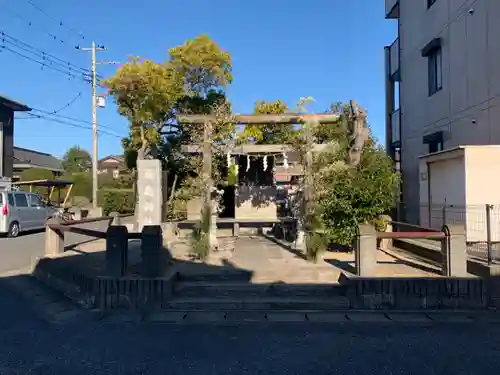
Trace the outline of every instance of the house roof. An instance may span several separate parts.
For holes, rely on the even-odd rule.
[[[115,160],[120,162],[124,162],[124,160],[123,156],[119,155],[109,155],[99,160],[99,163],[106,162],[104,161],[111,160]]]
[[[0,105],[3,106],[7,107],[13,110],[14,111],[21,111],[19,112],[31,111],[31,108],[24,104],[20,102],[15,101],[7,97],[0,95]]]
[[[22,148],[18,147],[13,147],[14,155],[14,163],[13,167],[18,169],[39,168],[47,169],[56,172],[63,172],[62,161],[54,156],[49,154],[27,149]]]

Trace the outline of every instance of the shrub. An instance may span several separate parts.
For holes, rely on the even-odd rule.
[[[391,159],[386,155],[382,149],[371,145],[363,150],[360,165],[355,168],[340,168],[321,181],[322,185],[326,187],[324,193],[319,202],[322,210],[322,217],[324,224],[335,243],[349,246],[355,238],[358,224],[365,223],[376,224],[380,216],[388,211],[394,204],[399,184],[399,174],[395,173],[393,167]]]
[[[103,214],[108,216],[111,212],[124,213],[130,213],[134,211],[134,204],[133,193],[129,191],[111,190],[105,190],[99,191],[98,198],[99,206],[101,206],[103,210]]]
[[[191,236],[191,252],[190,254],[191,258],[204,261],[208,256],[210,252],[210,237],[211,221],[212,219],[211,214],[211,210],[210,206],[205,205],[201,211],[201,216],[200,220],[193,229]]]

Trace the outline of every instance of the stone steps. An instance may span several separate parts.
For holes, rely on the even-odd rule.
[[[343,295],[344,291],[343,287],[339,285],[320,284],[316,285],[310,284],[283,284],[279,283],[271,284],[254,284],[242,283],[220,282],[205,282],[181,282],[177,284],[174,293],[179,296],[186,297],[200,297],[221,298],[234,297],[236,298],[249,297],[319,297],[328,298]]]
[[[348,298],[341,296],[335,296],[327,299],[323,297],[255,297],[235,298],[231,296],[225,298],[195,297],[189,297],[175,298],[165,305],[164,309],[180,311],[230,311],[234,310],[257,311],[279,311],[283,310],[290,311],[319,311],[344,310],[349,308],[349,302]]]

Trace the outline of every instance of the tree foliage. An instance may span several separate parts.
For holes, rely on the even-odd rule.
[[[92,159],[88,151],[76,145],[67,150],[63,157],[62,165],[65,171],[69,173],[75,173],[87,171],[91,168]]]
[[[243,130],[238,136],[240,142],[245,143],[251,141],[256,144],[278,144],[287,143],[295,130],[293,125],[271,124],[260,124],[258,125],[246,125]],[[255,103],[253,114],[282,114],[288,112],[288,105],[281,100],[269,101],[260,100]]]
[[[177,186],[179,190],[175,197],[180,199],[188,196],[192,197],[192,187],[196,184],[200,185],[199,177],[201,158],[196,155],[186,156],[181,151],[182,145],[188,144],[201,143],[204,128],[199,125],[181,124],[176,121],[177,113],[216,114],[218,119],[214,127],[214,144],[220,139],[228,139],[236,128],[227,115],[231,111],[231,107],[225,96],[224,89],[232,82],[232,63],[230,54],[222,49],[206,35],[201,35],[181,45],[170,49],[168,58],[162,63],[134,58],[118,70],[106,83],[110,93],[116,101],[120,113],[129,119],[130,129],[129,136],[122,141],[126,166],[134,171],[137,158],[156,158],[161,160],[164,168],[169,171],[169,182],[174,180],[173,176],[177,175]],[[214,175],[220,175],[220,157],[215,156]]]
[[[366,143],[361,153],[360,163],[356,166],[350,165],[349,152],[352,141],[353,118],[349,112],[348,106],[341,106],[339,121],[333,126],[315,126],[313,131],[316,142],[326,144],[324,150],[314,154],[312,171],[313,181],[313,203],[308,214],[321,219],[314,225],[316,229],[324,230],[332,242],[344,245],[351,245],[356,233],[357,225],[363,223],[375,223],[379,216],[387,212],[394,204],[400,180],[399,174],[394,171],[392,161],[378,145],[372,140]],[[304,149],[300,154],[304,155]]]

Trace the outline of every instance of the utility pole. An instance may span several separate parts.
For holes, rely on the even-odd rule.
[[[96,93],[97,85],[97,78],[96,67],[97,63],[96,58],[96,51],[104,51],[106,50],[104,46],[97,46],[95,42],[92,42],[92,48],[84,48],[77,46],[75,48],[81,51],[87,52],[91,52],[92,56],[92,68],[91,70],[92,78],[92,126],[92,198],[93,208],[97,208],[98,175],[98,136],[97,113],[97,97]]]

